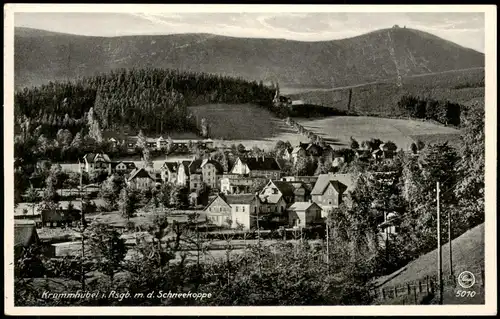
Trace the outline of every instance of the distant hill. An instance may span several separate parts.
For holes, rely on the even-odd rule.
[[[414,76],[408,76],[402,77],[402,86],[398,87],[396,81],[390,80],[344,88],[325,90],[315,90],[307,92],[302,92],[288,95],[294,100],[302,100],[307,103],[331,107],[341,111],[350,111],[362,115],[370,115],[386,117],[396,117],[403,116],[400,109],[397,105],[402,96],[409,94],[423,98],[430,98],[442,101],[449,101],[461,104],[469,104],[475,100],[484,100],[485,92],[484,81],[485,75],[484,68],[473,68],[471,69]]]
[[[279,39],[240,38],[204,34],[147,35],[112,37],[93,37],[65,34],[26,28],[15,28],[15,87],[36,85],[56,80],[65,80],[120,68],[139,68],[152,67],[216,73],[240,77],[250,80],[278,81],[282,87],[301,85],[324,87],[340,87],[406,76],[484,66],[484,54],[458,45],[425,32],[407,28],[393,28],[380,30],[352,38],[330,41],[304,42]]]

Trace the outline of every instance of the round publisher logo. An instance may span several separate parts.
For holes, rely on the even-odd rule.
[[[466,288],[471,288],[475,283],[475,278],[474,274],[468,271],[464,271],[460,273],[458,277],[458,284],[463,288],[468,289]]]

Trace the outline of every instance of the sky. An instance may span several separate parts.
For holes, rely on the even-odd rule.
[[[197,13],[180,13],[164,12],[130,13],[94,12],[90,13],[44,12],[16,12],[14,18],[14,26],[19,27],[27,27],[74,34],[98,36],[109,36],[153,34],[196,33],[211,33],[221,35],[240,37],[283,38],[292,40],[311,41],[332,40],[352,37],[379,29],[391,27],[396,24],[427,32],[458,44],[485,53],[485,20],[484,13],[470,12],[423,12],[409,13],[399,12],[377,13],[352,12],[267,12],[215,13],[211,12]]]

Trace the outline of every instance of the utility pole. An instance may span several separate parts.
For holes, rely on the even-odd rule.
[[[449,259],[450,275],[450,279],[453,280],[454,280],[453,270],[452,257],[452,240],[451,217],[451,209],[448,208],[448,233],[449,251]]]
[[[330,219],[330,215],[327,216],[326,229],[326,256],[327,270],[329,274],[329,231]]]
[[[83,188],[83,175],[81,165],[79,160],[80,183],[79,193],[80,197],[81,205],[81,245],[82,249],[81,270],[81,279],[82,289],[84,292],[85,288],[85,278],[84,267],[85,245],[84,239],[85,223],[84,211],[83,200],[82,192]]]
[[[436,187],[436,193],[437,199],[436,197],[437,205],[437,234],[438,256],[438,274],[439,296],[439,304],[443,304],[443,291],[442,268],[442,255],[441,240],[441,236],[440,231],[441,233],[440,216],[440,187],[439,182],[437,182]]]

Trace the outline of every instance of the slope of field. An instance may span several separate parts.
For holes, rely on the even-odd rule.
[[[382,29],[352,38],[329,41],[305,42],[280,39],[238,38],[206,34],[144,35],[137,36],[103,37],[78,36],[16,27],[15,36],[15,79],[16,87],[36,85],[56,80],[65,80],[120,68],[137,68],[154,67],[223,74],[257,80],[280,82],[281,86],[292,85],[307,85],[313,87],[339,87],[394,78],[399,74],[404,76],[484,66],[484,54],[458,45],[425,32],[407,28]]]
[[[292,99],[300,99],[307,103],[332,107],[339,110],[347,110],[349,103],[349,91],[352,91],[350,107],[350,111],[365,115],[390,116],[401,116],[401,110],[396,106],[402,96],[407,94],[439,100],[448,100],[455,103],[464,104],[476,99],[484,98],[485,94],[484,83],[484,68],[478,68],[452,72],[445,72],[420,76],[403,77],[401,87],[396,86],[396,79],[363,85],[328,90],[320,89],[290,95]]]
[[[247,149],[256,146],[262,149],[268,149],[274,147],[277,140],[290,141],[294,146],[300,142],[306,142],[307,138],[298,134],[282,120],[278,118],[268,110],[255,105],[245,104],[236,105],[222,104],[212,104],[200,106],[190,107],[190,111],[199,119],[206,118],[209,124],[209,132],[212,139],[214,139],[216,146],[236,144],[242,143]]]
[[[455,291],[461,286],[453,287],[446,286],[443,298],[444,304],[479,303],[484,303],[484,292],[482,288],[481,277],[481,269],[484,269],[485,250],[484,249],[484,224],[481,224],[463,234],[452,241],[453,270],[456,277],[463,271],[469,271],[473,273],[476,279],[476,284],[468,290],[477,292],[475,298],[465,298],[455,297]],[[408,283],[420,281],[424,282],[427,276],[431,277],[436,275],[437,255],[437,250],[435,250],[415,260],[393,274],[377,279],[378,288],[387,288],[397,286],[402,286]],[[447,276],[450,271],[449,258],[449,245],[445,244],[442,249],[443,263],[443,276]]]
[[[311,120],[307,119],[297,120],[300,124],[324,138],[326,142],[339,147],[348,147],[351,136],[359,142],[373,138],[377,138],[383,141],[393,141],[400,148],[407,150],[414,141],[422,136],[440,135],[445,134],[454,138],[460,132],[456,129],[422,121],[397,119],[392,119],[361,116],[357,117],[351,116],[343,116],[339,117],[330,117],[321,119]]]

